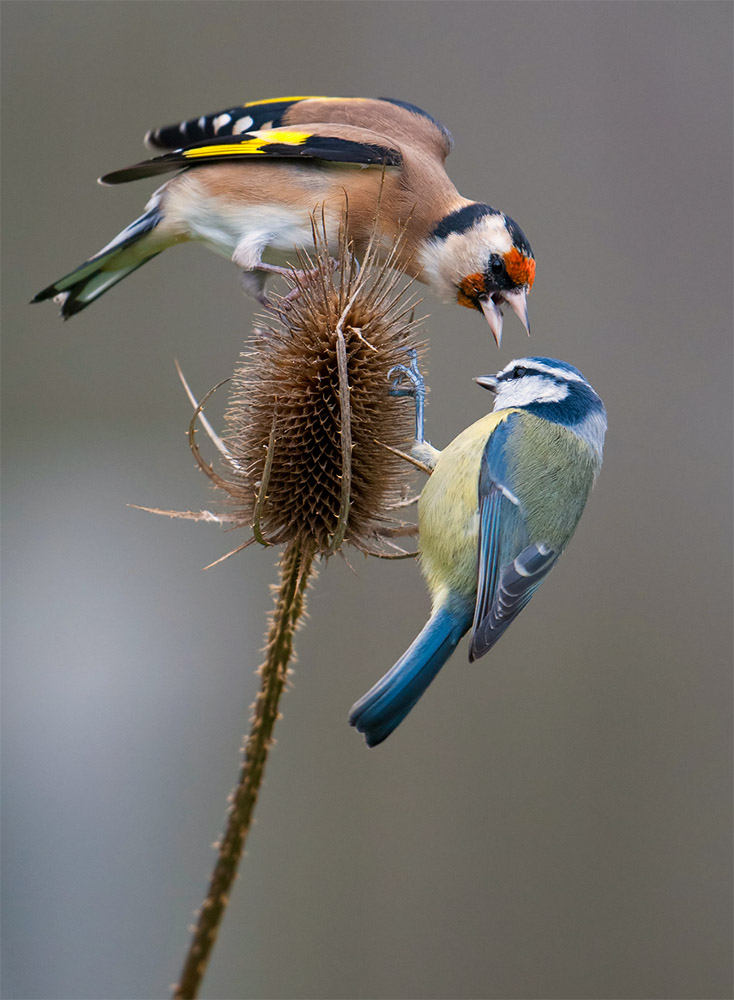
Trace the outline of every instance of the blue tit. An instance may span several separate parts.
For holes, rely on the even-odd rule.
[[[474,379],[495,396],[493,411],[464,430],[441,452],[422,439],[423,384],[414,359],[410,369],[402,365],[400,378],[409,377],[415,388],[398,390],[394,393],[415,395],[417,420],[413,456],[433,470],[419,498],[419,547],[422,570],[432,596],[432,613],[426,625],[400,659],[352,708],[349,722],[364,734],[369,747],[383,742],[406,717],[453,652],[463,635],[471,629],[470,662],[488,652],[531,598],[570,541],[600,469],[607,421],[603,402],[578,369],[561,361],[538,356],[514,360],[497,374]]]
[[[162,155],[103,176],[102,183],[112,184],[176,173],[153,194],[142,215],[87,261],[37,294],[33,302],[55,298],[65,319],[85,308],[121,280],[162,251],[182,242],[196,241],[229,258],[241,269],[244,288],[266,306],[265,281],[295,258],[294,247],[313,244],[313,212],[323,221],[328,245],[337,248],[340,228],[346,223],[349,242],[361,259],[373,238],[386,254],[393,253],[395,266],[424,283],[439,297],[483,313],[498,344],[502,335],[503,309],[510,308],[528,330],[527,298],[535,277],[535,259],[529,243],[517,223],[498,209],[461,197],[443,166],[453,144],[449,132],[427,112],[400,100],[303,96],[252,102],[149,132],[146,141]]]

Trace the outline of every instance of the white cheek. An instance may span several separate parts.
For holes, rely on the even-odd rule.
[[[476,273],[483,273],[490,253],[504,254],[511,249],[512,244],[502,214],[485,216],[469,229],[461,233],[451,233],[445,238],[432,238],[424,243],[419,252],[419,259],[423,272],[423,278],[441,298],[447,301],[455,301],[458,286],[466,276]]]
[[[533,403],[548,402],[559,402],[565,399],[568,395],[569,390],[567,385],[557,383],[541,376],[526,376],[521,378],[502,383],[496,396],[494,410],[500,409],[526,406]]]

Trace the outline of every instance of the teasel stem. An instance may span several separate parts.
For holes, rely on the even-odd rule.
[[[336,530],[329,543],[330,552],[335,552],[341,547],[346,534],[351,494],[352,456],[351,408],[346,346],[340,320],[336,330],[336,352],[338,371],[341,424],[340,433],[342,460],[340,508]]]
[[[238,785],[233,793],[226,830],[218,845],[218,854],[206,897],[199,912],[198,919],[178,983],[173,992],[174,1000],[193,1000],[198,994],[229,898],[250,829],[269,751],[274,742],[273,733],[278,716],[278,705],[286,683],[293,652],[293,637],[305,610],[305,595],[309,582],[315,574],[313,545],[307,540],[296,538],[284,549],[280,562],[280,582],[274,588],[276,595],[266,646],[266,659],[259,669],[261,686],[255,702]]]

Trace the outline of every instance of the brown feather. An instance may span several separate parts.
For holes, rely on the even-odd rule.
[[[407,146],[437,158],[442,164],[452,147],[448,136],[429,118],[387,101],[365,98],[315,98],[295,103],[283,116],[283,123],[289,127],[305,125],[311,122],[326,123],[341,123],[378,133],[400,147]]]
[[[290,208],[305,220],[323,205],[328,217],[340,220],[347,202],[349,221],[348,235],[358,256],[363,253],[373,233],[378,207],[380,244],[387,253],[405,228],[397,264],[412,277],[422,279],[416,251],[442,217],[470,202],[460,196],[438,159],[421,155],[413,146],[399,144],[404,161],[403,168],[364,167],[331,163],[323,166],[311,163],[264,161],[203,165],[184,172],[168,183],[165,195],[167,212],[179,193],[189,197],[198,187],[205,196],[221,200],[225,205],[277,205]],[[391,137],[344,125],[316,125],[308,123],[307,128],[315,134],[329,134],[362,142],[392,142]],[[168,218],[166,228],[176,227],[173,219]]]

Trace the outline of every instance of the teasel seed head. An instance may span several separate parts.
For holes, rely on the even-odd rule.
[[[423,348],[416,340],[415,302],[407,298],[402,274],[391,269],[397,250],[380,263],[373,245],[368,249],[359,267],[342,229],[336,262],[330,257],[322,227],[314,221],[314,255],[299,252],[300,269],[291,272],[292,291],[274,300],[275,311],[262,327],[256,328],[231,381],[231,393],[225,415],[224,468],[220,474],[207,467],[214,482],[228,495],[231,511],[228,522],[252,529],[256,540],[266,544],[303,543],[317,555],[331,555],[345,542],[368,554],[386,555],[385,546],[396,548],[387,538],[400,532],[390,512],[408,493],[412,477],[411,467],[389,449],[402,449],[413,436],[413,409],[406,401],[389,396],[388,370],[406,362],[410,351]]]

